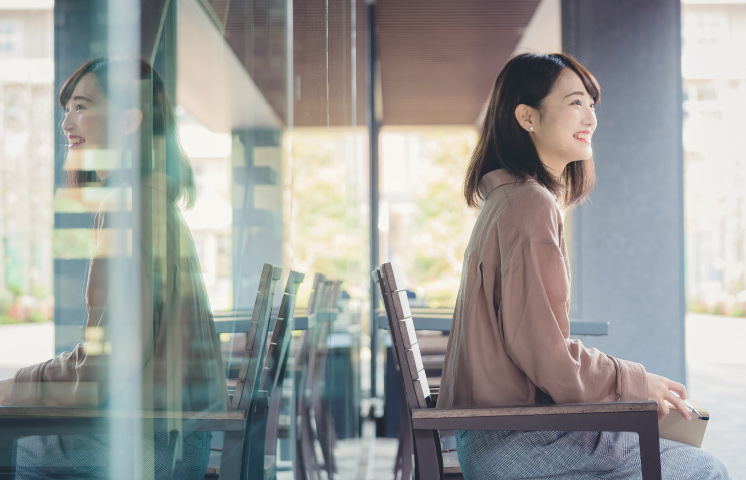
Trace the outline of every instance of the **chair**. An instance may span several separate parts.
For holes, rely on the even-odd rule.
[[[326,281],[326,290],[320,310],[316,312],[316,324],[309,354],[308,376],[311,380],[310,391],[310,396],[316,435],[321,451],[328,480],[333,480],[336,469],[335,464],[334,450],[337,439],[334,425],[325,396],[326,390],[325,378],[328,349],[327,342],[333,323],[336,319],[338,304],[341,297],[341,281]]]
[[[308,329],[302,333],[298,349],[295,356],[295,371],[293,397],[293,403],[295,410],[294,434],[295,454],[293,463],[294,467],[294,479],[299,480],[316,480],[320,478],[320,468],[315,453],[313,428],[311,424],[311,402],[309,401],[311,352],[313,341],[317,337],[318,325],[316,318],[317,311],[328,302],[329,288],[324,274],[316,273],[313,283],[312,290],[307,309],[308,323]]]
[[[208,469],[208,475],[218,475],[222,478],[231,479],[246,478],[249,467],[260,463],[262,472],[264,464],[263,451],[260,459],[249,459],[250,444],[258,434],[254,431],[256,416],[255,410],[259,389],[259,379],[263,364],[270,315],[276,284],[281,274],[281,268],[265,263],[261,275],[257,294],[243,356],[235,389],[229,400],[229,410],[245,412],[245,428],[240,431],[226,432],[220,457],[219,470],[213,465]],[[264,437],[260,439],[263,444]]]
[[[257,394],[250,409],[248,420],[250,431],[248,447],[248,478],[275,478],[277,469],[276,458],[280,400],[285,369],[289,352],[289,347],[295,311],[295,301],[298,289],[304,278],[304,274],[290,270],[281,304],[277,312],[271,337],[267,343],[266,352],[259,381]],[[208,478],[219,475],[220,469],[213,466],[208,471]]]
[[[304,278],[304,274],[294,271],[290,271],[285,291],[268,347],[259,387],[260,391],[260,398],[264,398],[261,392],[265,392],[270,401],[263,421],[257,421],[265,431],[265,435],[258,434],[257,438],[265,438],[265,445],[252,444],[252,450],[254,454],[249,458],[258,457],[260,452],[264,456],[263,471],[263,478],[270,480],[276,478],[277,466],[276,455],[280,407],[284,379],[293,325],[296,296],[298,289]],[[252,468],[250,478],[259,478],[257,471]],[[262,411],[261,407],[257,406],[257,413]],[[263,445],[263,451],[260,450]]]
[[[435,409],[428,385],[405,291],[401,276],[390,263],[385,263],[377,271],[384,305],[399,366],[412,427],[415,458],[415,475],[418,480],[457,478],[461,473],[455,455],[443,455],[440,448],[439,429],[454,430],[486,429],[491,430],[559,431],[619,431],[636,432],[639,436],[643,480],[661,480],[657,410],[657,403],[652,401],[547,405],[483,408],[449,408]]]

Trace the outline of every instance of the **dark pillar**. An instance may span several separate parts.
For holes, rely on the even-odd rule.
[[[647,370],[683,382],[685,378],[684,323],[685,310],[684,269],[682,114],[680,0],[614,2],[589,0],[562,0],[563,49],[581,61],[597,78],[602,88],[602,99],[597,112],[599,124],[594,139],[597,184],[592,200],[572,213],[573,318],[611,322],[610,336],[601,338],[584,338],[584,343],[597,347],[608,354],[643,363]]]

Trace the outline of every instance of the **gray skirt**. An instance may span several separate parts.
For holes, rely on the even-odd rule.
[[[458,456],[464,478],[468,480],[505,479],[530,479],[583,480],[588,479],[627,480],[641,479],[641,471],[638,439],[636,434],[627,432],[546,432],[458,430],[456,434]],[[700,449],[669,440],[660,439],[662,479],[691,480],[730,480],[726,467],[712,455]]]
[[[20,438],[17,443],[16,468],[16,480],[45,480],[50,479],[103,480],[113,478],[112,472],[131,472],[133,461],[112,454],[112,439],[110,435],[97,434],[91,435],[39,436]],[[208,432],[177,433],[145,435],[141,444],[149,446],[142,449],[141,457],[144,463],[153,465],[153,475],[144,475],[157,480],[203,480],[209,459],[212,434]],[[176,442],[181,442],[181,455],[177,454]],[[124,441],[133,441],[131,436]]]

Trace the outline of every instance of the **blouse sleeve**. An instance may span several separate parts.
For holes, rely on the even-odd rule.
[[[515,363],[535,385],[548,394],[558,403],[643,400],[647,398],[647,385],[644,367],[640,364],[619,359],[604,354],[595,348],[586,348],[580,340],[570,338],[568,310],[570,294],[569,273],[560,248],[555,243],[539,243],[528,240],[513,252],[504,278],[501,309],[506,351]]]

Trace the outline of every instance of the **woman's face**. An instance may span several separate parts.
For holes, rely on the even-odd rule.
[[[108,144],[107,134],[108,108],[109,101],[105,97],[96,77],[93,73],[88,73],[80,79],[65,107],[65,116],[61,126],[68,140],[68,150],[106,148]]]
[[[579,76],[569,68],[565,68],[560,74],[552,90],[544,99],[538,114],[538,122],[534,122],[531,135],[541,160],[551,173],[559,177],[568,163],[591,158],[593,154],[591,142],[591,137],[597,126],[597,122],[593,100],[585,88]]]

